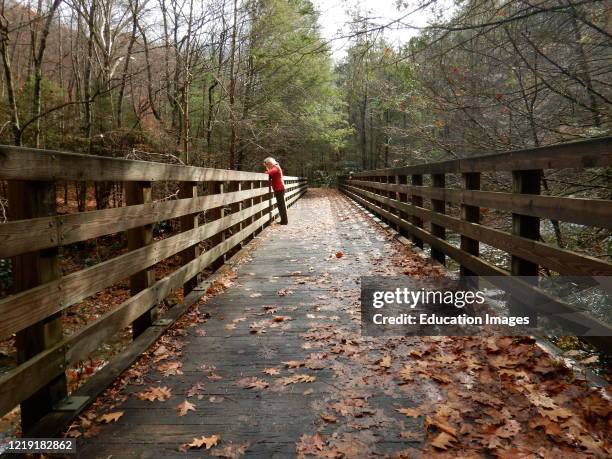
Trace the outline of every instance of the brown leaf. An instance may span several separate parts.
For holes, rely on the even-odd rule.
[[[263,370],[263,373],[270,375],[276,375],[280,374],[279,370],[275,368],[267,368]]]
[[[339,251],[335,253],[335,257],[338,258],[342,258],[344,255],[344,253],[340,251]]]
[[[322,451],[325,446],[325,441],[323,436],[318,432],[313,435],[309,435],[303,434],[296,446],[296,452],[300,455],[319,455],[319,452]]]
[[[559,425],[560,424],[555,423],[544,417],[539,416],[530,420],[529,424],[529,428],[535,429],[543,426],[545,434],[555,437],[560,437],[562,434],[562,430]]]
[[[287,366],[287,368],[293,369],[298,368],[304,365],[304,362],[293,360],[291,361],[281,362]]]
[[[209,437],[203,436],[199,438],[193,438],[193,441],[191,443],[182,445],[178,450],[185,451],[188,449],[196,449],[204,447],[208,450],[212,447],[217,445],[220,439],[220,435],[213,435]]]
[[[432,442],[432,446],[438,449],[446,450],[456,441],[455,437],[450,435],[445,432],[442,432],[436,436]]]
[[[557,406],[553,399],[543,394],[535,393],[528,393],[527,397],[533,405],[540,407],[552,409],[557,407]]]
[[[183,373],[181,369],[183,363],[176,361],[172,361],[170,362],[166,362],[158,366],[158,370],[166,376],[175,375],[182,375]]]
[[[278,379],[278,381],[284,385],[294,384],[299,383],[308,383],[313,382],[316,380],[316,376],[311,376],[304,374],[297,374],[289,377],[283,378]]]
[[[509,420],[495,431],[495,435],[502,438],[508,439],[514,436],[520,432],[520,425],[518,421],[511,419],[513,420]]]
[[[169,399],[171,395],[171,389],[167,387],[163,386],[154,387],[142,392],[134,394],[136,397],[142,400],[153,401],[165,401]]]
[[[282,322],[290,320],[292,320],[293,319],[289,316],[274,316],[273,318],[273,322]]]
[[[178,405],[176,408],[179,416],[184,416],[186,415],[188,411],[196,411],[195,405],[186,400],[185,401]]]
[[[554,409],[550,409],[538,408],[539,413],[543,416],[547,417],[553,421],[557,422],[561,419],[565,419],[569,418],[574,414],[569,410],[562,407],[558,407]]]
[[[402,379],[404,383],[412,382],[413,380],[413,374],[412,369],[408,366],[404,366],[400,372],[399,375]]]
[[[447,420],[443,419],[439,416],[433,416],[431,417],[427,416],[425,421],[426,425],[431,426],[435,426],[440,430],[449,434],[456,438],[457,435],[457,430],[448,423]]]
[[[187,398],[188,397],[192,397],[196,395],[199,395],[204,389],[204,385],[200,382],[198,382],[192,386],[186,393]]]
[[[108,413],[99,417],[98,420],[100,422],[106,424],[112,423],[118,421],[124,414],[124,412],[115,412],[111,413]]]

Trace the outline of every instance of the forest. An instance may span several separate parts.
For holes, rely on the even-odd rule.
[[[331,39],[323,37],[316,7],[308,0],[82,0],[24,1],[1,0],[0,49],[2,56],[0,139],[2,143],[93,154],[246,170],[259,170],[263,156],[275,156],[293,172],[329,181],[342,172],[516,149],[603,135],[610,133],[611,61],[610,5],[600,0],[540,0],[536,2],[484,0],[456,1],[450,14],[447,2],[427,0],[397,3],[397,19],[389,24],[356,8],[347,29]],[[404,44],[391,44],[384,33],[390,29],[411,28],[410,16],[427,11],[434,19]],[[331,52],[333,40],[344,40],[345,54],[335,59]],[[602,176],[587,185],[598,191]]]

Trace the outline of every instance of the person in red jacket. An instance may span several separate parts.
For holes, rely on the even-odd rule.
[[[285,185],[283,179],[283,173],[281,168],[277,161],[273,157],[269,157],[264,160],[264,164],[271,183],[271,186],[275,196],[280,217],[281,217],[280,224],[283,225],[287,225],[288,221],[286,205],[284,196],[285,194]]]

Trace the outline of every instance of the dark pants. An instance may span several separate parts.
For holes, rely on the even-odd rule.
[[[285,195],[285,191],[280,191],[276,192],[275,190],[274,194],[276,199],[277,205],[279,212],[280,218],[281,216],[280,224],[288,224],[287,210],[284,195]]]

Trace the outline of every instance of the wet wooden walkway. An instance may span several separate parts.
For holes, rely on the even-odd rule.
[[[398,385],[393,392],[377,383],[379,367],[376,362],[385,355],[384,342],[378,351],[365,355],[356,347],[360,341],[358,315],[359,275],[372,274],[372,267],[384,274],[387,270],[383,263],[393,244],[364,214],[337,193],[312,190],[290,210],[290,226],[275,226],[265,234],[251,260],[241,265],[230,288],[199,306],[201,317],[209,316],[204,323],[178,330],[165,348],[180,347],[180,353],[152,364],[153,370],[126,387],[127,401],[105,411],[125,413],[118,421],[102,427],[98,434],[79,443],[82,457],[157,457],[185,456],[178,448],[196,438],[219,435],[218,449],[227,445],[246,446],[247,457],[293,457],[301,437],[321,431],[324,436],[336,432],[337,448],[366,450],[375,445],[381,451],[397,450],[407,443],[398,434],[417,422],[393,410],[393,403],[404,406],[407,396]],[[165,402],[140,400],[137,395],[152,387],[169,387],[171,398]],[[165,363],[179,361],[181,374],[164,376]],[[186,399],[195,406],[195,410],[179,417],[176,407]],[[188,453],[201,456],[202,450],[188,448]],[[366,372],[354,366],[372,367]],[[369,372],[375,380],[364,380]]]
[[[239,266],[229,288],[203,302],[153,348],[143,360],[124,375],[122,383],[110,391],[81,419],[95,424],[79,438],[79,456],[88,458],[131,457],[148,458],[196,456],[279,458],[312,455],[324,457],[428,457],[435,452],[473,457],[496,448],[521,453],[523,447],[549,442],[551,453],[560,448],[535,427],[529,432],[529,402],[520,391],[507,392],[509,411],[500,395],[505,389],[503,378],[494,375],[485,362],[506,344],[468,338],[362,338],[359,320],[359,277],[363,275],[395,275],[412,272],[435,273],[437,268],[393,239],[352,203],[335,191],[314,190],[309,191],[289,212],[290,226],[274,226],[263,233],[251,258]],[[530,347],[532,355],[529,365],[541,365],[542,353]],[[99,424],[100,415],[119,413],[107,424]],[[476,430],[459,433],[463,423],[479,426]],[[519,433],[530,437],[513,445],[513,437]],[[459,446],[455,442],[462,435],[470,439]],[[504,366],[507,372],[518,370],[517,365]],[[482,378],[483,367],[488,378]]]

